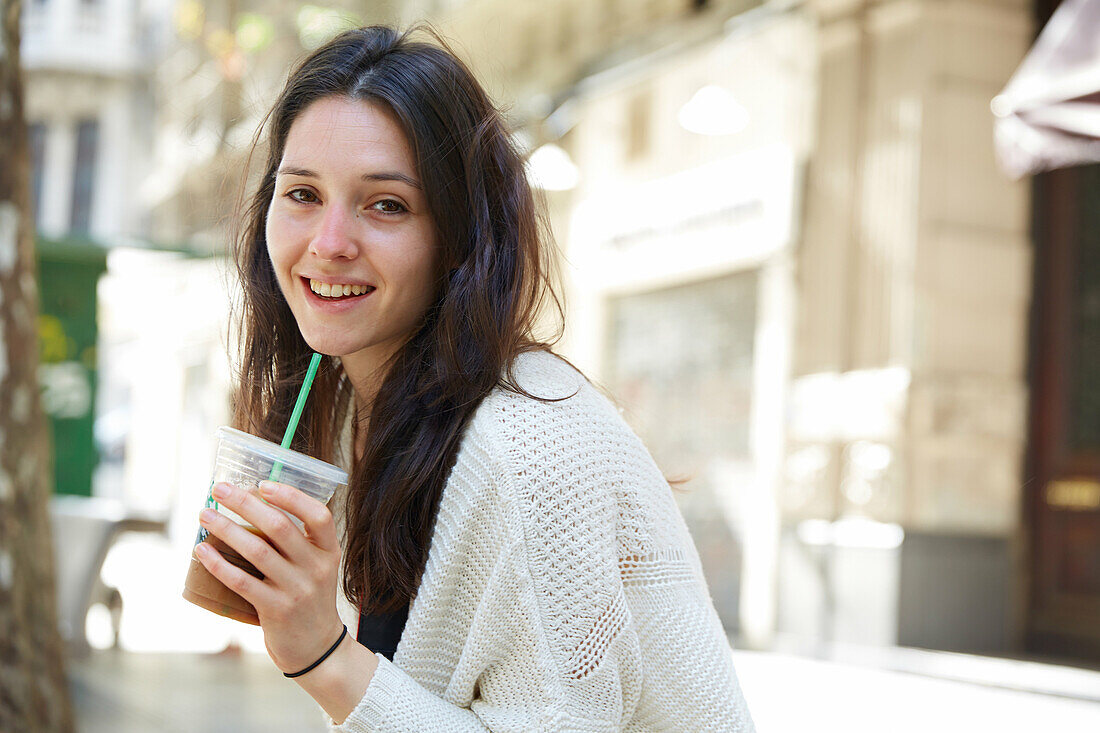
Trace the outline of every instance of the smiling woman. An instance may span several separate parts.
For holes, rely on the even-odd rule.
[[[264,533],[262,539],[229,522],[202,520],[214,536],[264,572],[261,579],[242,572],[204,542],[195,551],[206,570],[255,607],[271,660],[322,706],[334,731],[752,731],[725,637],[702,576],[698,555],[660,470],[607,398],[533,332],[544,305],[561,308],[553,289],[552,250],[520,156],[496,108],[466,67],[445,47],[381,26],[346,32],[319,49],[292,72],[269,117],[266,168],[245,216],[236,254],[242,283],[242,355],[235,409],[235,427],[277,442],[313,352],[329,355],[318,373],[293,449],[349,468],[348,490],[325,506],[290,486],[262,482],[260,496],[219,484],[217,498]],[[301,519],[301,531],[269,504]]]

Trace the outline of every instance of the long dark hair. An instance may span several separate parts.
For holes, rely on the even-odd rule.
[[[563,316],[545,218],[527,181],[524,162],[500,114],[467,67],[429,30],[432,41],[417,40],[413,32],[375,26],[345,32],[314,52],[293,71],[267,118],[267,162],[236,239],[236,258],[242,285],[240,296],[241,360],[233,417],[240,428],[278,442],[311,355],[277,283],[265,244],[266,217],[288,133],[297,116],[319,98],[342,96],[381,105],[392,112],[410,142],[442,251],[439,291],[420,328],[394,356],[371,409],[365,450],[350,477],[346,511],[344,594],[366,612],[393,611],[408,603],[418,588],[443,487],[452,467],[464,428],[482,399],[497,386],[525,394],[510,371],[514,358],[523,351],[546,350],[561,336]],[[343,417],[354,395],[337,361],[326,359],[316,379],[294,448],[331,461]],[[556,310],[555,329],[541,341],[533,333],[544,305]]]

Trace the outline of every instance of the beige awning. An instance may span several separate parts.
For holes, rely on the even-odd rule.
[[[990,104],[995,115],[995,142],[1000,165],[1012,177],[1017,178],[1047,170],[1100,161],[1100,0],[1064,0],[1041,32],[1034,45],[1003,91]]]

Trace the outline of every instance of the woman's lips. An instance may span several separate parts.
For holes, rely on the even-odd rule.
[[[366,293],[358,295],[351,295],[335,297],[328,297],[322,296],[312,290],[308,278],[300,278],[306,299],[312,306],[325,312],[338,313],[346,311],[361,303],[373,293],[374,289],[370,290]]]

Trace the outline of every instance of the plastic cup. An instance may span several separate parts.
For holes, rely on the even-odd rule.
[[[242,489],[256,492],[260,481],[267,480],[276,464],[282,464],[278,482],[287,484],[326,504],[338,488],[347,485],[348,473],[338,467],[232,428],[222,427],[217,430],[218,444],[211,488],[217,483],[228,482]],[[193,553],[184,584],[183,598],[203,608],[235,620],[258,625],[259,620],[254,607],[211,575]],[[217,549],[227,561],[260,579],[264,576],[250,563],[215,536],[200,527],[195,545],[205,541]],[[226,507],[221,506],[208,494],[207,505],[263,538],[263,533]],[[303,528],[301,521],[287,513],[296,526]]]

